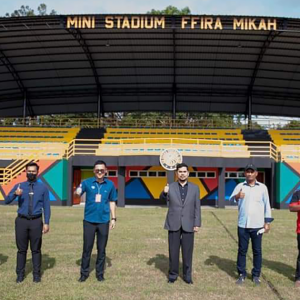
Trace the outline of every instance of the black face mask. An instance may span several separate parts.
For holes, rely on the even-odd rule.
[[[27,173],[27,177],[28,181],[35,181],[37,177],[37,174],[29,173]]]

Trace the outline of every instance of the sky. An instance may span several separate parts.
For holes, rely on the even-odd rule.
[[[45,3],[49,11],[53,9],[59,14],[67,15],[70,14],[108,14],[112,13],[117,14],[142,14],[153,9],[163,9],[169,5],[175,6],[181,9],[188,6],[194,15],[200,15],[204,14],[211,15],[238,15],[261,16],[287,17],[300,18],[300,0],[247,0],[187,0],[183,1],[177,0],[153,0],[149,1],[135,0],[127,0],[123,1],[117,0],[104,1],[98,0],[74,0],[70,1],[56,0],[9,0],[11,1],[1,0],[0,12],[0,16],[4,16],[8,12],[10,13],[19,8],[23,5],[27,5],[37,12],[37,8],[41,3]]]

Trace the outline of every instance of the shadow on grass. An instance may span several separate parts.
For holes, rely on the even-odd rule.
[[[90,266],[90,274],[95,268],[96,264],[97,254],[93,254],[91,255]],[[108,268],[112,266],[111,257],[110,259],[107,255],[106,257],[105,264],[105,268]],[[81,266],[81,258],[77,260],[76,263],[79,266]]]
[[[156,268],[162,272],[167,277],[168,277],[169,263],[169,259],[166,255],[162,254],[157,254],[156,256],[150,259],[149,260],[147,263],[149,266],[154,264],[155,268]],[[182,270],[182,264],[180,261],[180,264],[179,269]]]
[[[7,262],[8,258],[8,256],[1,254],[0,255],[0,266],[5,263]]]
[[[215,265],[221,270],[228,274],[229,276],[233,278],[237,278],[236,265],[236,261],[235,261],[228,259],[223,258],[216,256],[210,256],[205,262],[206,265]]]
[[[52,257],[51,257],[47,254],[42,254],[42,261],[41,270],[41,274],[42,276],[47,269],[51,269],[55,266],[56,262],[56,259]],[[27,259],[26,264],[25,277],[33,271],[32,261],[31,258],[29,259]]]
[[[294,274],[295,276],[295,268],[291,266],[281,262],[268,260],[267,259],[263,259],[263,266],[264,266],[288,278],[289,280],[294,281],[295,279]],[[296,265],[296,262],[295,263]]]

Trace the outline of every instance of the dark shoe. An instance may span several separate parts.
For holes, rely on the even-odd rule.
[[[33,282],[36,283],[40,283],[41,281],[41,277],[37,276],[33,277]]]
[[[176,280],[177,279],[168,279],[168,281],[166,281],[170,284],[173,284]]]
[[[236,282],[237,285],[243,285],[245,281],[245,276],[244,275],[240,275],[237,281]]]
[[[191,280],[184,280],[185,283],[189,284],[193,284],[193,281]]]
[[[16,283],[20,283],[24,281],[24,276],[19,276],[21,275],[17,276]]]
[[[98,276],[97,275],[97,280],[101,282],[105,280],[104,276],[102,275]]]
[[[79,279],[77,280],[80,282],[85,282],[87,280],[88,276],[81,275]]]
[[[260,278],[255,276],[251,278],[253,279],[252,280],[255,285],[258,286],[261,284]]]

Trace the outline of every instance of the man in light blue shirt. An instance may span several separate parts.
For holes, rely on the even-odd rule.
[[[81,275],[78,282],[84,282],[89,276],[89,268],[91,255],[95,238],[97,234],[97,248],[98,252],[96,262],[96,276],[98,281],[104,281],[104,270],[106,254],[106,247],[109,233],[109,229],[114,229],[116,222],[116,209],[117,193],[113,182],[106,178],[105,177],[107,171],[106,162],[99,160],[95,162],[93,171],[95,176],[84,180],[76,190],[76,194],[81,196],[84,193],[86,193],[86,199],[83,224],[83,232],[84,240],[81,267]]]
[[[258,174],[257,169],[253,164],[248,164],[245,169],[245,173],[246,181],[238,184],[235,188],[230,198],[233,202],[238,202],[238,209],[239,213],[238,218],[238,235],[239,245],[237,263],[237,270],[239,274],[239,277],[236,283],[239,284],[243,284],[246,277],[246,256],[250,239],[251,239],[253,254],[253,259],[252,280],[256,285],[260,285],[260,277],[262,262],[262,238],[263,232],[268,233],[270,229],[270,224],[273,220],[271,213],[268,191],[266,186],[256,180]]]

